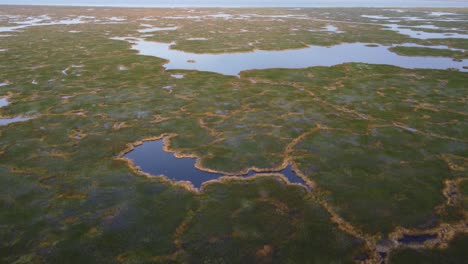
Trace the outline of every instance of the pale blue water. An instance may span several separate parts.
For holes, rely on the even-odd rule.
[[[462,0],[455,1],[451,0],[440,1],[422,0],[331,0],[293,0],[289,1],[283,0],[238,0],[234,1],[230,0],[135,0],[131,1],[123,0],[0,0],[0,4],[35,5],[63,5],[86,6],[117,6],[128,7],[132,6],[137,7],[172,7],[197,6],[201,7],[205,6],[210,7],[237,7],[248,6],[271,7],[468,7],[468,1]]]
[[[0,98],[0,108],[8,105],[9,103],[7,99],[5,98]]]
[[[259,50],[251,52],[228,53],[218,54],[198,54],[171,49],[171,44],[146,41],[142,39],[130,39],[127,40],[133,43],[132,48],[139,51],[141,55],[153,56],[169,60],[164,66],[167,69],[193,70],[214,72],[226,75],[239,75],[242,71],[258,69],[283,68],[305,68],[317,66],[332,66],[345,63],[357,62],[371,64],[380,64],[391,65],[405,68],[430,69],[444,69],[453,68],[462,71],[468,71],[465,67],[468,66],[468,59],[460,61],[455,61],[451,58],[431,57],[413,57],[401,56],[390,51],[387,46],[370,47],[363,43],[345,43],[329,47],[315,46],[310,46],[307,48],[290,50],[274,51],[265,51]],[[114,39],[123,40],[126,38],[115,38]]]
[[[26,121],[30,119],[31,118],[25,117],[15,117],[11,118],[0,118],[0,126],[8,125],[9,124],[19,122]]]

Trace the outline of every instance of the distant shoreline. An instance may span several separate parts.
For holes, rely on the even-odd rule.
[[[234,3],[219,3],[223,1],[205,0],[163,0],[156,4],[152,3],[147,0],[135,0],[128,4],[128,1],[118,0],[98,0],[94,1],[86,0],[79,1],[63,0],[0,0],[0,6],[47,6],[70,7],[107,7],[130,8],[468,8],[468,1],[463,0],[457,1],[453,1],[447,0],[443,1],[437,0],[395,0],[391,1],[387,0],[327,0],[329,1],[322,0],[308,1],[298,0],[288,1],[270,0],[266,1],[258,0],[241,0]]]

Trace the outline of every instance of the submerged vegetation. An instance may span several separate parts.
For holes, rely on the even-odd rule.
[[[466,109],[468,73],[453,70],[405,69],[392,66],[355,63],[297,69],[271,69],[242,71],[238,77],[192,70],[165,70],[166,61],[157,57],[139,55],[128,42],[111,39],[118,37],[137,37],[174,44],[172,48],[195,53],[219,53],[236,51],[275,50],[358,42],[385,45],[411,43],[428,47],[394,47],[392,51],[408,56],[441,56],[457,59],[466,58],[467,38],[419,39],[390,30],[383,24],[382,17],[390,17],[406,27],[417,27],[421,21],[403,17],[417,17],[452,32],[467,35],[468,10],[446,10],[448,19],[433,15],[434,10],[324,9],[145,9],[1,7],[0,15],[0,98],[7,98],[9,103],[0,108],[0,118],[25,117],[29,120],[0,126],[0,261],[7,263],[235,263],[243,262],[270,263],[378,263],[382,260],[398,263],[457,262],[466,258],[467,232],[467,114]],[[180,157],[196,157],[199,169],[230,175],[244,174],[251,169],[268,172],[283,170],[289,163],[311,189],[289,184],[276,175],[248,178],[225,178],[204,184],[200,190],[159,177],[146,177],[122,158],[128,149],[142,141],[159,138],[171,134],[166,147]],[[14,30],[8,28],[44,15],[42,24]],[[418,235],[432,234],[421,243],[403,243],[405,235]],[[151,27],[178,29],[143,32],[137,30]],[[332,23],[338,30],[323,30]],[[435,33],[444,29],[419,29]],[[81,16],[77,23],[65,22]]]

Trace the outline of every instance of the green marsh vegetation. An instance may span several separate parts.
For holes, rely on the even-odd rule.
[[[267,17],[232,20],[216,18],[193,20],[166,18],[197,14],[180,9],[114,9],[2,7],[1,14],[32,16],[47,14],[54,18],[82,15],[94,16],[99,19],[124,16],[128,20],[114,24],[87,23],[74,25],[38,26],[7,33],[13,36],[0,38],[0,66],[0,81],[11,83],[0,88],[0,96],[8,96],[11,104],[0,109],[0,116],[32,116],[32,120],[0,126],[0,260],[6,263],[235,263],[254,260],[258,263],[326,263],[379,262],[378,243],[383,239],[394,239],[404,232],[436,232],[439,241],[425,245],[423,251],[403,246],[389,255],[393,264],[427,259],[462,260],[466,243],[467,144],[466,101],[467,73],[441,70],[411,70],[391,66],[356,63],[301,69],[275,69],[246,71],[236,77],[198,71],[164,70],[164,60],[136,54],[127,42],[109,39],[113,37],[139,36],[142,22],[160,27],[177,26],[178,30],[154,32],[146,39],[174,43],[174,48],[198,53],[285,49],[352,42],[375,43],[381,45],[408,43],[467,48],[467,39],[413,39],[375,25],[359,15],[391,15],[381,10],[332,9],[291,11],[283,9],[198,9],[199,15],[253,13]],[[170,148],[180,155],[197,156],[202,168],[234,174],[252,167],[263,169],[279,168],[288,162],[294,165],[299,175],[313,185],[312,192],[270,177],[214,182],[196,192],[157,177],[150,178],[140,175],[119,157],[130,143],[171,133]],[[405,55],[419,54],[460,58],[460,53],[425,49],[408,51]],[[360,24],[308,20],[282,16],[289,13],[339,21],[351,20]],[[314,32],[331,23],[344,33]],[[466,30],[466,23],[448,22],[451,26]],[[184,74],[184,79],[173,78],[172,74]],[[404,15],[421,15],[420,9]],[[466,10],[455,10],[466,19]],[[186,40],[190,38],[205,38],[209,40]],[[172,93],[162,87],[172,86]],[[145,17],[158,20],[138,20]]]

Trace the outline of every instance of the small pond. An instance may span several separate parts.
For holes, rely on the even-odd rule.
[[[126,158],[132,160],[134,164],[140,168],[143,172],[158,176],[163,175],[173,181],[188,181],[192,183],[195,188],[200,188],[204,182],[215,180],[226,175],[217,173],[213,173],[201,170],[195,167],[196,159],[192,158],[176,158],[173,153],[164,151],[164,139],[149,141],[144,142],[142,145],[137,146],[131,151],[123,156]],[[298,183],[309,189],[308,185],[293,171],[290,164],[286,168],[280,171],[272,171],[269,173],[275,173],[282,174],[287,178],[290,183]],[[251,177],[257,175],[267,174],[265,173],[258,173],[252,170],[247,174],[240,176],[245,177]]]
[[[419,244],[423,243],[428,240],[432,240],[437,238],[437,234],[429,234],[411,235],[405,234],[404,236],[397,241],[403,244],[412,244],[414,243]]]

